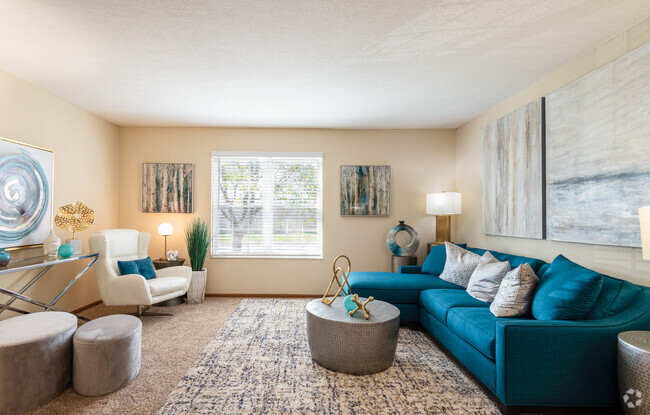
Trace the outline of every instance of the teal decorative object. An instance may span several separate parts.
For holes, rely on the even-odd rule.
[[[0,249],[0,267],[6,267],[9,263],[11,259],[11,255],[4,249]]]
[[[64,244],[59,247],[58,252],[59,256],[63,258],[67,258],[69,257],[74,253],[74,249],[72,245],[68,244]]]
[[[402,221],[399,221],[399,224],[390,229],[387,235],[387,244],[389,248],[395,256],[413,256],[419,245],[419,237],[416,230]],[[397,232],[405,231],[410,237],[409,243],[404,247],[397,244],[396,239]]]
[[[354,295],[350,294],[344,298],[344,307],[349,311],[355,310],[357,307],[357,306],[353,299],[354,297]]]

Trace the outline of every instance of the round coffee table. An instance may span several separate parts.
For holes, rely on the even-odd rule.
[[[306,307],[307,332],[309,345],[312,357],[318,364],[333,371],[355,375],[367,375],[383,371],[389,368],[393,361],[397,345],[400,319],[400,312],[398,308],[388,303],[377,300],[369,303],[370,318],[366,320],[360,310],[351,317],[343,304],[343,298],[339,298],[331,305],[324,304],[320,299],[311,301]]]

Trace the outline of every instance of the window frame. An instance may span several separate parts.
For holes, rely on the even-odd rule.
[[[318,181],[319,189],[317,200],[319,212],[318,219],[318,233],[320,236],[320,252],[316,255],[283,255],[271,254],[267,255],[253,254],[243,254],[239,255],[219,254],[214,254],[214,242],[211,243],[210,248],[209,258],[214,259],[230,259],[234,258],[243,259],[290,259],[323,260],[324,242],[324,229],[323,222],[324,218],[323,205],[323,159],[324,157],[322,152],[285,152],[263,151],[212,151],[210,159],[211,171],[210,180],[211,192],[210,201],[211,221],[210,225],[213,238],[215,238],[215,220],[218,220],[215,216],[215,197],[214,193],[215,187],[213,181],[215,178],[215,168],[214,157],[220,157],[273,158],[289,158],[293,157],[298,158],[316,158],[320,159],[320,165]]]

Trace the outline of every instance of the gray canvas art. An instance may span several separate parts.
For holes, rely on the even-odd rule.
[[[390,166],[341,166],[341,188],[340,201],[341,215],[390,216]]]
[[[544,238],[543,163],[543,112],[544,100],[541,98],[496,120],[484,128],[483,135],[483,230],[485,234],[540,239]]]
[[[143,163],[142,211],[146,213],[193,213],[193,165],[180,163]]]
[[[547,100],[547,233],[550,240],[633,247],[641,247],[638,208],[650,204],[650,93],[650,42],[548,95]]]

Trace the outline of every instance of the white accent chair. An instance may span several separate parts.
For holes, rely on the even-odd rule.
[[[125,261],[146,258],[151,234],[128,229],[114,229],[97,232],[89,238],[89,247],[91,252],[100,254],[97,262],[94,267],[94,271],[101,298],[106,306],[138,305],[138,315],[142,315],[144,307],[184,295],[187,291],[191,281],[192,273],[191,268],[187,266],[168,267],[156,271],[156,278],[148,280],[138,274],[120,275],[117,260]]]

